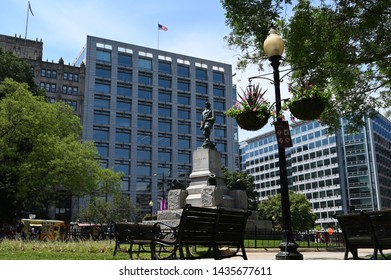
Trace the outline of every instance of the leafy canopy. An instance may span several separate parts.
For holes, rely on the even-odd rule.
[[[312,211],[310,202],[306,199],[305,195],[300,193],[290,192],[290,206],[292,225],[292,230],[295,231],[301,232],[305,231],[309,229],[313,229],[316,219],[316,215]],[[281,196],[279,193],[278,195],[272,196],[267,199],[262,201],[259,205],[259,214],[261,219],[272,220],[274,224],[274,229],[281,230],[282,221],[281,200]]]
[[[290,65],[293,70],[291,78],[296,79],[311,75],[315,86],[326,88],[333,93],[331,103],[320,119],[335,129],[339,126],[339,116],[347,119],[351,130],[363,125],[363,117],[368,116],[373,118],[378,110],[383,110],[386,115],[390,116],[391,95],[389,94],[391,81],[391,16],[391,4],[389,0],[341,0],[319,1],[299,0],[295,1],[287,0],[220,0],[226,11],[226,22],[232,31],[225,37],[229,46],[237,48],[241,53],[238,63],[238,68],[243,69],[250,64],[262,65],[258,63],[267,59],[264,53],[262,45],[267,36],[271,24],[277,25],[280,32],[285,42],[285,63]]]
[[[99,155],[93,143],[81,141],[81,127],[80,120],[74,113],[72,108],[63,102],[49,103],[41,96],[34,96],[28,90],[28,85],[19,83],[7,78],[0,85],[0,145],[0,195],[3,207],[17,211],[30,211],[47,207],[49,201],[55,200],[60,191],[77,196],[93,193],[100,193],[115,192],[120,186],[121,174],[115,173],[111,170],[102,168],[98,159]]]

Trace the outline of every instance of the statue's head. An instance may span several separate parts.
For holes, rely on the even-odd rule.
[[[208,110],[211,106],[211,103],[208,101],[205,102],[205,106]]]

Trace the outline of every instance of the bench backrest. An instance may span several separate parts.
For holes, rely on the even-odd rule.
[[[391,248],[391,210],[385,210],[387,211],[383,211],[369,212],[367,215],[369,216],[372,228],[373,228],[374,236],[377,247],[381,249],[387,249]]]
[[[139,234],[138,225],[139,224],[133,223],[114,223],[114,229],[115,233],[116,241],[120,243],[125,243],[129,242],[133,239],[137,238]]]
[[[374,241],[373,232],[370,225],[369,216],[365,215],[362,213],[353,214],[341,215],[337,216],[338,221],[341,228],[344,236],[345,242],[348,246],[369,247],[373,246]]]
[[[188,204],[184,208],[182,213],[180,222],[178,230],[178,241],[183,243],[190,242],[193,244],[195,243],[204,244],[211,243],[214,239],[217,222],[218,214],[221,211],[217,209],[198,207],[194,207]]]
[[[221,241],[224,242],[233,242],[235,243],[243,241],[244,237],[247,220],[251,213],[250,211],[233,211],[225,209],[219,213],[216,236],[215,237],[217,242]]]
[[[130,242],[132,240],[152,240],[154,237],[153,229],[153,225],[146,224],[132,223],[113,223],[114,225],[115,237],[116,235],[117,242],[122,243]],[[160,230],[160,228],[157,229]]]

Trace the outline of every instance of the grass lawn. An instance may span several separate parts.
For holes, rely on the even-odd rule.
[[[61,242],[53,241],[55,242],[12,240],[3,239],[5,240],[0,241],[0,260],[128,260],[129,256],[127,253],[119,252],[113,257],[114,245],[114,241],[92,241],[70,242]],[[150,255],[147,253],[140,253],[140,259],[150,259]]]

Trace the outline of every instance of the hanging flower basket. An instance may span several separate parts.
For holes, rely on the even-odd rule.
[[[240,127],[245,130],[251,131],[255,131],[260,129],[267,124],[270,114],[269,112],[265,110],[266,111],[262,114],[258,113],[260,112],[254,111],[244,112],[236,116],[236,120],[239,126]]]
[[[270,103],[264,99],[265,91],[258,85],[253,86],[249,85],[242,95],[238,94],[239,98],[236,102],[234,106],[228,109],[225,114],[230,117],[235,118],[240,128],[245,130],[254,131],[258,130],[264,126],[268,121],[268,120],[271,115]]]
[[[326,102],[322,99],[318,97],[311,97],[307,98],[304,98],[292,101],[288,104],[288,107],[292,115],[296,118],[302,120],[312,120],[319,119],[320,116],[324,110],[326,106]]]

